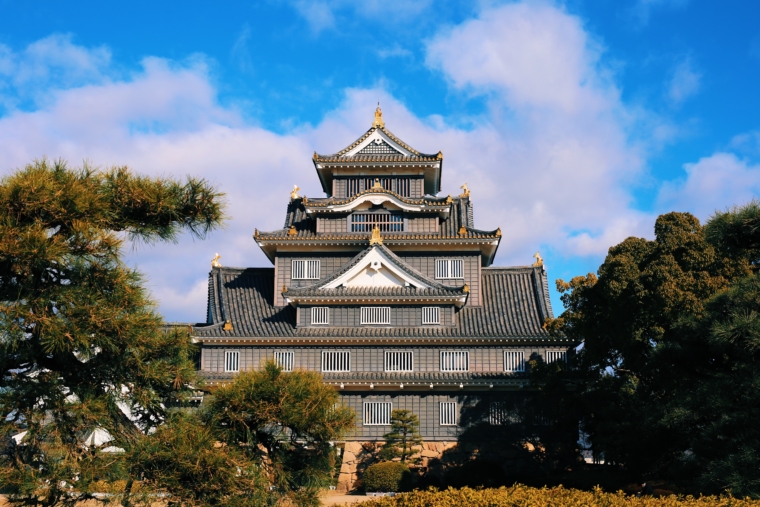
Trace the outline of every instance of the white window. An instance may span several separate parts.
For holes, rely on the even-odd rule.
[[[440,279],[460,279],[464,278],[463,269],[463,260],[459,259],[437,259],[436,262],[435,278]]]
[[[225,351],[225,372],[239,372],[239,359],[240,353],[236,351]]]
[[[524,351],[504,351],[504,371],[509,372],[524,372],[525,370]]]
[[[320,260],[293,260],[292,263],[291,279],[319,279],[320,275]]]
[[[390,425],[392,407],[392,403],[388,402],[364,402],[364,412],[363,425]]]
[[[390,307],[361,307],[361,324],[371,324],[377,325],[390,324]]]
[[[390,372],[409,372],[413,371],[413,351],[385,351],[385,371]]]
[[[469,365],[469,351],[440,351],[440,371],[468,371]]]
[[[440,425],[445,426],[452,426],[457,424],[456,420],[457,412],[457,406],[456,402],[442,402],[439,404],[440,408]]]
[[[274,351],[274,361],[283,371],[288,372],[293,371],[294,365],[294,351]]]
[[[320,325],[329,324],[329,307],[311,307],[311,325]]]
[[[350,371],[350,351],[322,351],[322,372],[346,372]]]
[[[431,324],[440,325],[440,307],[422,307],[422,324]]]
[[[552,363],[558,361],[567,362],[567,351],[546,351],[546,363]]]

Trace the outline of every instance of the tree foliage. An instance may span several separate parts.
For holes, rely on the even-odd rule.
[[[760,459],[760,442],[755,425],[760,404],[756,395],[760,380],[756,372],[757,357],[755,316],[759,310],[754,269],[758,260],[760,207],[757,202],[714,215],[704,228],[695,217],[685,213],[669,213],[656,219],[654,241],[631,237],[612,248],[597,274],[557,282],[566,311],[549,325],[550,329],[583,342],[576,371],[562,372],[562,380],[579,388],[569,395],[594,448],[609,463],[618,463],[637,474],[664,474],[690,481],[697,490],[714,491],[730,488],[734,494],[760,496],[755,470]]]
[[[86,498],[99,488],[97,480],[110,477],[117,459],[100,452],[105,447],[127,447],[141,432],[163,420],[166,403],[180,398],[188,382],[194,378],[193,349],[186,332],[164,330],[160,316],[143,288],[141,275],[123,264],[120,256],[125,240],[150,242],[175,240],[182,231],[201,238],[223,220],[222,195],[204,181],[190,178],[182,182],[169,179],[134,176],[125,166],[102,171],[89,168],[71,169],[62,161],[51,163],[42,159],[0,180],[0,416],[0,431],[5,437],[0,454],[0,482],[12,500],[29,504],[54,505]],[[93,441],[92,432],[100,428],[114,439],[107,443]],[[20,446],[9,437],[25,432]]]
[[[382,437],[386,440],[385,445],[380,452],[380,458],[387,460],[391,460],[399,457],[402,462],[406,462],[417,450],[422,445],[422,439],[419,433],[419,420],[417,416],[409,410],[401,409],[392,410],[391,417],[391,431]]]
[[[329,485],[334,468],[336,456],[332,443],[354,426],[354,412],[339,405],[339,396],[333,387],[324,384],[318,372],[302,371],[283,373],[280,367],[270,361],[260,370],[240,373],[233,382],[216,388],[203,416],[204,422],[226,446],[239,449],[249,458],[261,466],[275,490],[298,505],[319,505],[318,491]]]

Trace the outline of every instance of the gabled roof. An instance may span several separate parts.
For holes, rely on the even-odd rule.
[[[351,144],[336,153],[324,155],[314,152],[313,161],[324,190],[328,195],[332,195],[332,188],[333,168],[343,166],[361,166],[368,169],[370,174],[373,166],[377,168],[384,167],[414,166],[423,169],[425,176],[425,193],[432,195],[440,193],[443,156],[441,152],[433,154],[422,153],[410,146],[385,128],[385,124],[382,119],[382,113],[378,107],[375,113],[375,120],[371,128]]]
[[[460,308],[466,301],[469,290],[466,285],[458,287],[449,287],[432,280],[410,266],[382,244],[375,244],[361,252],[345,265],[330,276],[310,286],[295,288],[286,287],[283,297],[291,304],[325,304],[334,303],[347,304],[380,299],[386,301],[391,297],[397,304],[436,303],[452,303]],[[363,276],[365,272],[371,272],[386,283],[373,286],[366,284],[369,277]],[[352,284],[358,278],[364,281]]]
[[[237,340],[255,339],[261,342],[297,342],[342,339],[348,339],[401,342],[410,338],[408,344],[425,340],[473,342],[477,340],[482,344],[494,340],[551,340],[549,333],[543,328],[544,320],[553,315],[549,298],[547,277],[543,267],[482,268],[481,298],[483,306],[475,307],[467,306],[457,311],[454,326],[393,327],[326,327],[296,328],[296,309],[291,306],[280,307],[274,306],[274,268],[213,268],[209,276],[209,321],[207,325],[193,327],[193,334],[202,341],[210,343],[232,339]],[[230,323],[226,330],[225,321]]]

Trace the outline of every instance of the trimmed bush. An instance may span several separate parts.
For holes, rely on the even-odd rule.
[[[372,492],[397,492],[410,489],[411,483],[411,473],[408,467],[404,463],[398,462],[384,462],[371,465],[365,471],[362,477],[365,491]]]
[[[444,491],[416,491],[396,496],[370,500],[362,503],[362,507],[540,507],[548,506],[553,507],[577,506],[590,507],[760,507],[760,501],[755,500],[710,496],[696,498],[691,496],[682,497],[670,496],[660,498],[628,496],[621,492],[615,493],[605,493],[598,488],[591,492],[561,488],[539,489],[520,485],[507,488],[474,490],[469,488],[451,489]]]

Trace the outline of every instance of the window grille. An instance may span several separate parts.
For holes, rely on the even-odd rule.
[[[239,372],[239,359],[240,353],[237,351],[225,351],[225,372]]]
[[[346,372],[350,371],[350,351],[322,351],[322,372]]]
[[[440,318],[440,307],[422,307],[422,324],[432,325],[433,324],[439,325],[441,323]]]
[[[364,402],[364,414],[363,425],[390,425],[392,406],[392,402]]]
[[[440,371],[468,371],[469,363],[469,351],[440,351]]]
[[[522,351],[504,351],[504,371],[509,372],[525,372],[524,352]]]
[[[439,420],[441,426],[453,426],[457,424],[456,420],[457,412],[457,406],[456,402],[442,402],[439,404],[440,408],[440,422]]]
[[[385,351],[385,371],[390,372],[409,372],[413,371],[413,351]]]
[[[558,361],[567,362],[567,351],[546,351],[546,363],[552,363]]]
[[[312,325],[320,325],[329,324],[329,307],[311,307],[311,321]]]
[[[320,275],[320,260],[292,260],[292,266],[291,279],[319,279]]]
[[[401,153],[382,139],[375,139],[374,141],[368,144],[357,153],[357,155],[376,154],[384,154],[401,155]]]
[[[520,418],[514,407],[510,407],[506,402],[490,402],[489,407],[489,423],[493,425],[516,424],[520,422]]]
[[[410,197],[410,178],[406,177],[398,177],[394,178],[379,178],[381,186],[385,189],[396,193],[401,196],[406,197]],[[346,196],[350,197],[355,195],[374,186],[375,178],[367,177],[357,177],[346,179]]]
[[[436,259],[436,270],[435,274],[437,279],[460,279],[464,278],[463,269],[463,260],[459,259]]]
[[[294,365],[294,351],[274,351],[274,361],[283,371],[288,372],[293,371]]]
[[[403,216],[386,213],[356,213],[351,216],[351,232],[372,232],[376,226],[382,232],[402,232],[404,229]]]
[[[390,307],[361,307],[361,318],[360,323],[363,325],[367,324],[372,325],[386,325],[390,324]]]

